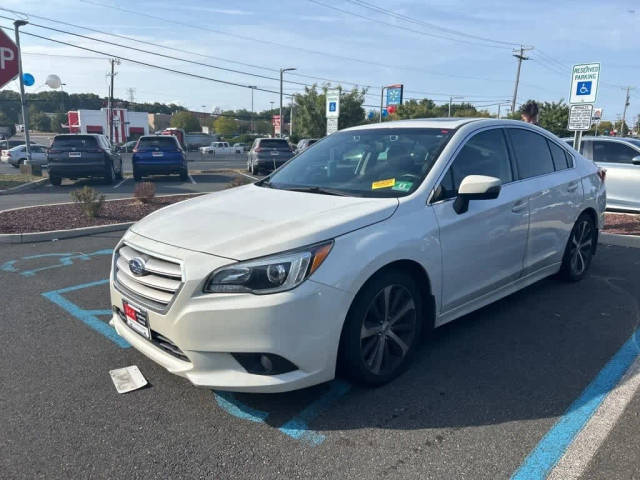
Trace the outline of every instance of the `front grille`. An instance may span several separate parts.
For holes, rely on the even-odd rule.
[[[182,350],[170,340],[162,335],[152,330],[151,332],[152,338],[152,343],[166,352],[173,356],[185,361],[189,361],[188,357],[184,354]]]
[[[166,310],[182,285],[182,273],[180,264],[145,253],[125,244],[117,252],[114,269],[115,285],[123,293],[131,297],[150,309],[161,312]],[[134,275],[129,268],[129,261],[135,258],[141,258],[145,265],[145,274],[138,276]]]

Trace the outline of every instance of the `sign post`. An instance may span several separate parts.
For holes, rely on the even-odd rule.
[[[326,117],[327,123],[326,134],[329,135],[333,133],[338,130],[338,122],[340,110],[340,89],[331,89],[326,91]]]
[[[387,107],[401,105],[403,98],[403,84],[396,84],[388,86],[383,86],[381,90],[380,115],[379,119],[379,123],[382,122],[384,106],[384,94],[386,89],[387,94],[386,103]]]
[[[19,36],[19,27],[29,24],[28,22],[23,20],[14,21],[16,43],[15,44],[5,35],[6,39],[13,45],[17,62],[19,80],[21,104],[25,138],[26,156],[25,165],[31,165],[31,156],[30,143],[28,119],[28,113],[25,107],[25,100],[24,83],[21,59],[21,54]],[[8,47],[5,43],[4,48]]]
[[[569,126],[571,127],[572,123],[571,115],[573,112],[574,127],[582,127],[584,124],[583,116],[587,113],[587,109],[578,109],[574,110],[574,106],[589,104],[589,127],[585,129],[581,128],[574,128],[575,133],[574,138],[574,149],[579,150],[582,137],[582,131],[589,129],[594,104],[596,100],[599,81],[600,69],[600,63],[583,64],[574,65],[572,69],[572,74],[571,87],[569,101],[571,107],[570,112]]]

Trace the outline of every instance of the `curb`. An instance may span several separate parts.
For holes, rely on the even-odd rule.
[[[630,235],[615,234],[600,232],[598,242],[604,244],[616,246],[636,248],[640,248],[640,236]]]
[[[11,244],[34,243],[85,236],[103,233],[127,230],[127,229],[136,222],[128,222],[124,223],[79,228],[68,230],[61,230],[41,232],[8,234],[0,234],[0,243]]]
[[[0,190],[0,195],[6,195],[26,190],[32,189],[47,182],[49,178],[43,178],[38,180],[19,185],[5,190]]]

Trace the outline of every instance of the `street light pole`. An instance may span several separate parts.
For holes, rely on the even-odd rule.
[[[282,138],[283,120],[282,116],[283,96],[283,76],[284,72],[296,70],[296,68],[288,67],[290,68],[281,68],[280,71],[280,92],[279,101],[280,99],[279,106],[280,127],[280,131],[279,138]]]
[[[27,25],[29,23],[24,20],[14,20],[15,33],[15,37],[18,54],[19,82],[20,92],[21,108],[23,121],[23,125],[25,137],[26,153],[25,165],[29,165],[31,161],[30,139],[29,135],[28,112],[25,106],[25,95],[23,77],[20,42],[19,37],[19,27]]]

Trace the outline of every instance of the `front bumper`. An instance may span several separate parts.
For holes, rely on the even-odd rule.
[[[189,379],[196,386],[225,390],[255,392],[281,392],[302,388],[334,379],[337,353],[342,326],[351,301],[349,293],[308,279],[295,290],[269,295],[237,294],[203,294],[202,289],[204,280],[210,272],[223,265],[231,263],[229,260],[197,252],[187,251],[149,240],[129,232],[125,237],[127,244],[174,258],[182,262],[185,278],[183,285],[165,313],[148,310],[150,329],[172,341],[189,360],[181,360],[135,332],[114,312],[113,319],[116,331],[139,351],[171,372]],[[261,375],[247,372],[231,353],[268,353],[278,355],[293,363],[298,369],[278,375]],[[122,300],[127,299],[135,304],[139,303],[123,294],[114,284],[112,275],[110,291],[112,306],[122,309]]]

